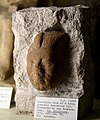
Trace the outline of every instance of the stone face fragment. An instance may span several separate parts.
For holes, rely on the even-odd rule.
[[[13,20],[12,29],[15,35],[14,52],[14,69],[15,73],[14,76],[16,84],[17,89],[16,96],[16,107],[18,113],[32,113],[34,108],[34,101],[36,96],[62,97],[71,98],[79,98],[79,116],[80,118],[86,114],[90,109],[92,105],[93,96],[93,92],[92,69],[90,63],[91,63],[90,54],[90,37],[88,33],[90,32],[90,25],[89,16],[90,16],[88,7],[82,6],[76,6],[74,7],[60,7],[62,8],[57,7],[35,8],[30,8],[26,9],[13,13],[12,22]],[[61,63],[61,66],[64,66],[64,74],[62,73],[63,69],[58,73],[62,72],[59,76],[61,77],[60,83],[56,75],[57,73],[51,76],[55,76],[55,82],[53,88],[52,85],[47,85],[41,87],[40,82],[37,82],[42,79],[44,72],[42,68],[42,76],[38,71],[39,77],[35,79],[34,74],[37,74],[34,65],[40,62],[39,69],[44,67],[40,65],[43,61],[42,65],[44,64],[49,65],[48,63],[49,59],[46,63],[45,59],[48,59],[48,57],[52,56],[53,49],[52,46],[54,45],[55,56],[59,54],[60,58],[56,58],[56,62],[59,61],[55,69],[60,67],[59,59]],[[57,41],[61,39],[61,43],[55,44],[51,42]],[[57,39],[52,39],[53,36],[57,37]],[[63,39],[65,43],[63,47]],[[66,58],[62,58],[63,55]],[[47,48],[44,50],[45,46]],[[48,67],[49,71],[51,69]],[[63,53],[64,48],[65,52]],[[63,59],[64,61],[62,65]]]
[[[43,33],[43,32],[38,34],[35,38],[34,41],[30,47],[28,51],[27,60],[27,72],[29,76],[31,82],[34,87],[39,90],[46,90],[51,89],[58,86],[58,84],[62,82],[64,74],[65,68],[64,70],[65,66],[67,49],[66,47],[68,43],[68,38],[67,34],[66,34],[62,32],[52,31],[54,32],[47,32]]]

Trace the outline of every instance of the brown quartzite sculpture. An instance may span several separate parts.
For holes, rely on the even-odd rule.
[[[28,51],[27,60],[27,71],[31,82],[34,87],[39,90],[48,90],[48,89],[56,87],[59,83],[61,83],[64,73],[64,69],[66,58],[66,52],[67,36],[68,38],[67,34],[66,34],[62,32],[52,31],[54,32],[48,32],[42,33],[44,32],[39,33],[35,38],[33,43],[30,47]]]

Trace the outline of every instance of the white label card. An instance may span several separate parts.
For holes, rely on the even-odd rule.
[[[78,106],[78,99],[73,99],[63,98],[59,98],[43,97],[36,97],[35,105],[34,114],[34,118],[39,118],[49,120],[47,119],[56,120],[77,120]]]
[[[10,107],[11,99],[13,88],[11,87],[0,87],[0,109],[9,109]]]

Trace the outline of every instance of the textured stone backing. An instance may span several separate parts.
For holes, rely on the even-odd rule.
[[[24,9],[20,11],[13,13],[12,22],[12,29],[14,33],[15,37],[14,50],[14,68],[15,72],[14,76],[16,84],[17,89],[16,96],[16,102],[17,112],[20,113],[32,113],[34,108],[34,101],[36,96],[42,96],[59,97],[76,98],[80,98],[82,95],[81,102],[82,100],[86,101],[87,97],[92,98],[93,93],[90,89],[88,93],[88,95],[84,98],[85,93],[84,89],[84,85],[86,85],[85,89],[86,88],[93,86],[92,77],[91,73],[88,73],[91,68],[90,69],[89,63],[90,61],[89,50],[84,48],[89,48],[90,46],[86,47],[84,46],[86,41],[86,46],[89,45],[90,34],[88,34],[90,29],[89,25],[87,30],[83,29],[83,28],[87,27],[87,23],[85,27],[83,25],[88,22],[89,16],[88,8],[84,6],[64,7],[54,7],[36,8],[32,8]],[[39,33],[42,32],[46,32],[49,31],[61,31],[67,33],[69,36],[69,47],[68,45],[69,52],[65,54],[69,54],[69,60],[67,61],[66,68],[66,73],[64,77],[64,82],[54,89],[49,90],[45,91],[39,91],[34,88],[30,82],[27,72],[27,57],[28,49],[34,41],[34,37]],[[80,106],[79,113],[80,117],[82,117],[84,113],[88,112],[92,103],[91,101],[88,106],[87,102],[81,103]],[[84,105],[88,107],[85,110],[83,109]],[[85,21],[84,18],[84,14],[85,16]],[[86,60],[85,58],[86,55]],[[87,92],[88,88],[86,91]],[[84,19],[84,23],[83,22]]]

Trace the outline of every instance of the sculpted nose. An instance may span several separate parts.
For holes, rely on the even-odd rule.
[[[45,80],[41,80],[44,78],[45,74],[45,68],[42,62],[42,60],[40,60],[36,66],[35,64],[35,67],[38,78],[40,78],[40,82],[43,81]]]

